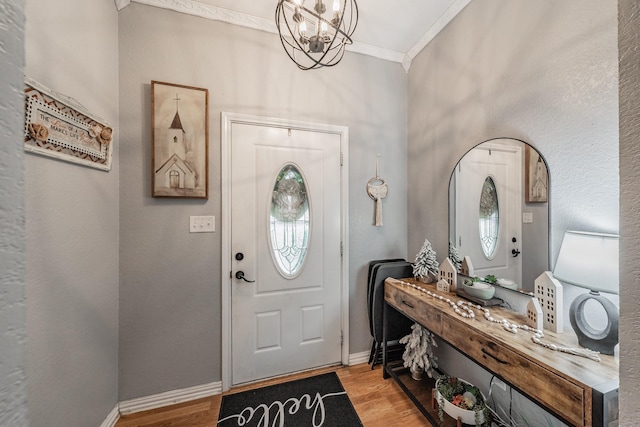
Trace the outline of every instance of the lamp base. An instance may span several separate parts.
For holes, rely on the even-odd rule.
[[[570,307],[569,317],[572,327],[577,335],[579,344],[583,347],[599,352],[602,354],[613,355],[615,347],[619,340],[618,334],[619,330],[619,312],[617,307],[608,299],[602,296],[597,292],[591,291],[590,293],[581,295],[574,300]],[[596,300],[604,309],[607,316],[607,324],[604,329],[598,330],[592,327],[585,319],[585,304],[590,300]]]

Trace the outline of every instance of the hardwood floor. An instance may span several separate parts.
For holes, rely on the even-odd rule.
[[[431,425],[392,379],[383,380],[381,366],[378,365],[373,371],[367,363],[353,366],[325,368],[236,388],[224,394],[230,394],[242,391],[332,371],[337,373],[364,426],[369,427],[387,427],[391,426],[414,427],[430,426]],[[121,417],[114,427],[212,427],[216,426],[222,395],[214,396]],[[430,395],[430,389],[425,385],[425,396]]]

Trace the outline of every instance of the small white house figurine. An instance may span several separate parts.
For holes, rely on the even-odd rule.
[[[448,257],[440,264],[438,273],[439,280],[444,280],[448,282],[451,292],[455,291],[457,287],[457,271],[452,261]]]
[[[462,261],[460,271],[463,275],[471,277],[475,276],[475,274],[474,269],[469,256],[465,256]]]
[[[544,324],[543,323],[544,316],[542,308],[539,301],[536,297],[533,297],[527,305],[527,324],[528,326],[537,330],[543,330]]]
[[[437,285],[436,286],[438,291],[446,292],[450,292],[450,285],[448,281],[444,279],[440,279],[437,283]]]
[[[534,282],[534,293],[540,303],[543,313],[544,320],[543,323],[545,329],[558,333],[563,333],[563,285],[556,279],[555,279],[550,271],[544,271]]]

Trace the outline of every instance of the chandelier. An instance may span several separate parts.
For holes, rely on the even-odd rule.
[[[301,70],[306,70],[335,65],[342,59],[346,45],[353,44],[351,37],[357,25],[358,19],[358,8],[355,0],[332,0],[332,7],[330,12],[322,0],[314,0],[315,3],[312,8],[305,7],[305,2],[309,3],[313,0],[279,0],[276,10],[276,23],[282,44],[287,54],[297,65]]]

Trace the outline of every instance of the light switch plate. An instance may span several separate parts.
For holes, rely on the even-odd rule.
[[[529,212],[530,213],[524,213],[522,214],[523,218],[523,220],[522,222],[526,224],[531,223],[533,223],[533,213]]]
[[[189,233],[210,233],[215,232],[215,216],[190,216]]]

